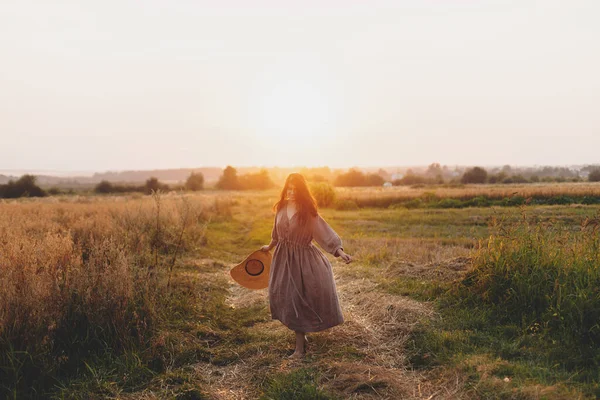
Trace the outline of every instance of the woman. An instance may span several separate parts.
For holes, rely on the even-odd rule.
[[[341,239],[318,213],[316,201],[310,192],[303,176],[297,173],[292,173],[287,178],[279,200],[273,208],[276,213],[271,242],[260,249],[266,252],[277,246],[272,259],[269,281],[269,299],[272,318],[279,320],[296,333],[296,346],[292,357],[299,358],[305,354],[307,341],[305,333],[320,331],[343,323],[343,318],[337,295],[331,264],[322,252],[310,242],[314,240],[326,251],[348,263],[352,262],[352,257],[343,251]]]

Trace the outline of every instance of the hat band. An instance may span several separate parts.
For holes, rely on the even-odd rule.
[[[254,259],[250,259],[245,265],[245,269],[248,274],[252,276],[257,276],[262,274],[264,270],[264,265],[260,260]]]

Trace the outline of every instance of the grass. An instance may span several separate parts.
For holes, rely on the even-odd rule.
[[[595,397],[600,395],[600,387],[598,382],[600,349],[598,339],[598,265],[598,215],[584,220],[579,229],[563,223],[532,223],[524,213],[519,223],[497,222],[492,228],[494,232],[475,253],[472,267],[464,277],[436,295],[440,319],[427,321],[413,337],[412,364],[418,367],[450,365],[474,374],[469,384],[487,397],[512,398],[515,391],[525,397],[534,385],[546,385],[548,398],[572,398]],[[503,377],[500,391],[491,383]],[[414,289],[412,295],[421,296],[424,289]],[[480,360],[473,371],[474,360]]]
[[[349,209],[348,203],[353,203],[358,207],[384,208],[393,207],[401,207],[410,209],[421,208],[454,208],[477,207],[506,206],[520,206],[525,204],[540,205],[595,204],[600,204],[600,184],[594,183],[561,183],[563,184],[477,185],[443,185],[422,187],[417,185],[413,188],[402,187],[382,188],[348,188],[338,189],[337,198],[340,203],[345,204],[344,208]]]
[[[302,368],[294,371],[290,373],[278,374],[270,378],[264,390],[263,395],[259,398],[262,400],[331,400],[336,398],[318,388],[318,373],[314,370]]]
[[[154,198],[142,196],[65,197],[0,203],[0,255],[4,268],[0,270],[0,380],[3,398],[176,398],[180,399],[237,398],[436,398],[561,399],[592,398],[598,395],[597,340],[594,323],[597,258],[594,241],[598,209],[596,205],[528,206],[526,221],[519,208],[480,207],[460,208],[325,208],[321,214],[343,238],[347,252],[356,258],[349,266],[331,258],[346,322],[332,330],[310,335],[310,353],[304,361],[295,364],[286,359],[293,349],[293,335],[270,316],[264,291],[249,291],[231,283],[226,271],[244,256],[269,241],[273,220],[270,207],[277,197],[276,191],[236,193],[207,192],[180,196],[162,195],[159,206]],[[358,191],[364,198],[380,196],[379,190]],[[487,188],[435,188],[438,197],[442,190],[485,190]],[[566,184],[562,192],[585,190]]]

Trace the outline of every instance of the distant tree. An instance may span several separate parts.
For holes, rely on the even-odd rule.
[[[228,190],[239,190],[241,187],[237,174],[237,170],[231,166],[227,166],[224,170],[216,185],[217,189]]]
[[[388,181],[391,179],[391,175],[389,172],[382,168],[380,168],[377,173],[380,176],[385,180],[383,181]]]
[[[259,173],[251,173],[240,176],[239,181],[239,185],[241,189],[258,190],[263,190],[268,189],[274,186],[274,184],[270,177],[268,172],[266,169],[262,169]]]
[[[94,191],[97,193],[105,194],[107,193],[111,193],[115,191],[113,185],[109,181],[103,180],[95,186]]]
[[[500,172],[489,176],[488,181],[489,183],[493,184],[498,183],[502,183],[507,177],[506,173],[503,171]]]
[[[185,185],[185,189],[192,191],[198,191],[203,189],[204,185],[204,175],[200,172],[196,173],[192,172],[187,179]]]
[[[339,175],[335,180],[335,186],[344,187],[353,187],[366,186],[366,177],[364,173],[359,170],[352,168],[347,172]]]
[[[315,174],[307,176],[307,181],[312,182],[326,182],[328,181],[327,178],[319,174]]]
[[[600,182],[600,168],[598,168],[591,171],[590,172],[588,176],[588,181],[591,182]]]
[[[443,171],[441,165],[438,163],[433,163],[428,166],[428,167],[425,173],[425,175],[432,178],[436,178],[443,175]]]
[[[371,173],[366,176],[365,181],[365,186],[381,186],[385,183],[385,179],[381,176],[379,174]]]
[[[525,178],[521,175],[517,174],[518,175],[514,175],[507,179],[510,179],[510,182],[507,182],[506,178],[503,182],[504,183],[529,183],[530,181]]]
[[[391,183],[395,186],[406,185],[425,184],[430,183],[428,179],[423,176],[419,175],[417,175],[411,170],[409,170],[407,174],[401,178],[395,180]]]
[[[36,176],[27,174],[24,175],[16,181],[10,180],[6,185],[0,185],[0,197],[10,198],[27,197],[43,197],[48,194],[36,184]]]
[[[163,191],[167,191],[169,190],[169,186],[160,182],[156,177],[150,177],[146,182],[144,188],[144,192],[147,194],[151,194],[153,191],[156,192],[160,190]]]
[[[477,184],[481,184],[486,182],[487,178],[487,171],[480,167],[475,167],[466,171],[461,178],[461,182],[464,184],[472,183]]]

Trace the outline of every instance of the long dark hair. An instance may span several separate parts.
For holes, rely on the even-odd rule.
[[[297,205],[298,219],[301,225],[305,224],[309,219],[310,216],[316,217],[318,212],[316,200],[310,192],[304,176],[298,173],[291,173],[286,179],[284,186],[281,192],[279,201],[273,205],[273,210],[277,212],[282,209],[287,203],[286,198],[287,191],[290,184],[292,184],[296,187],[295,194],[295,201]]]

